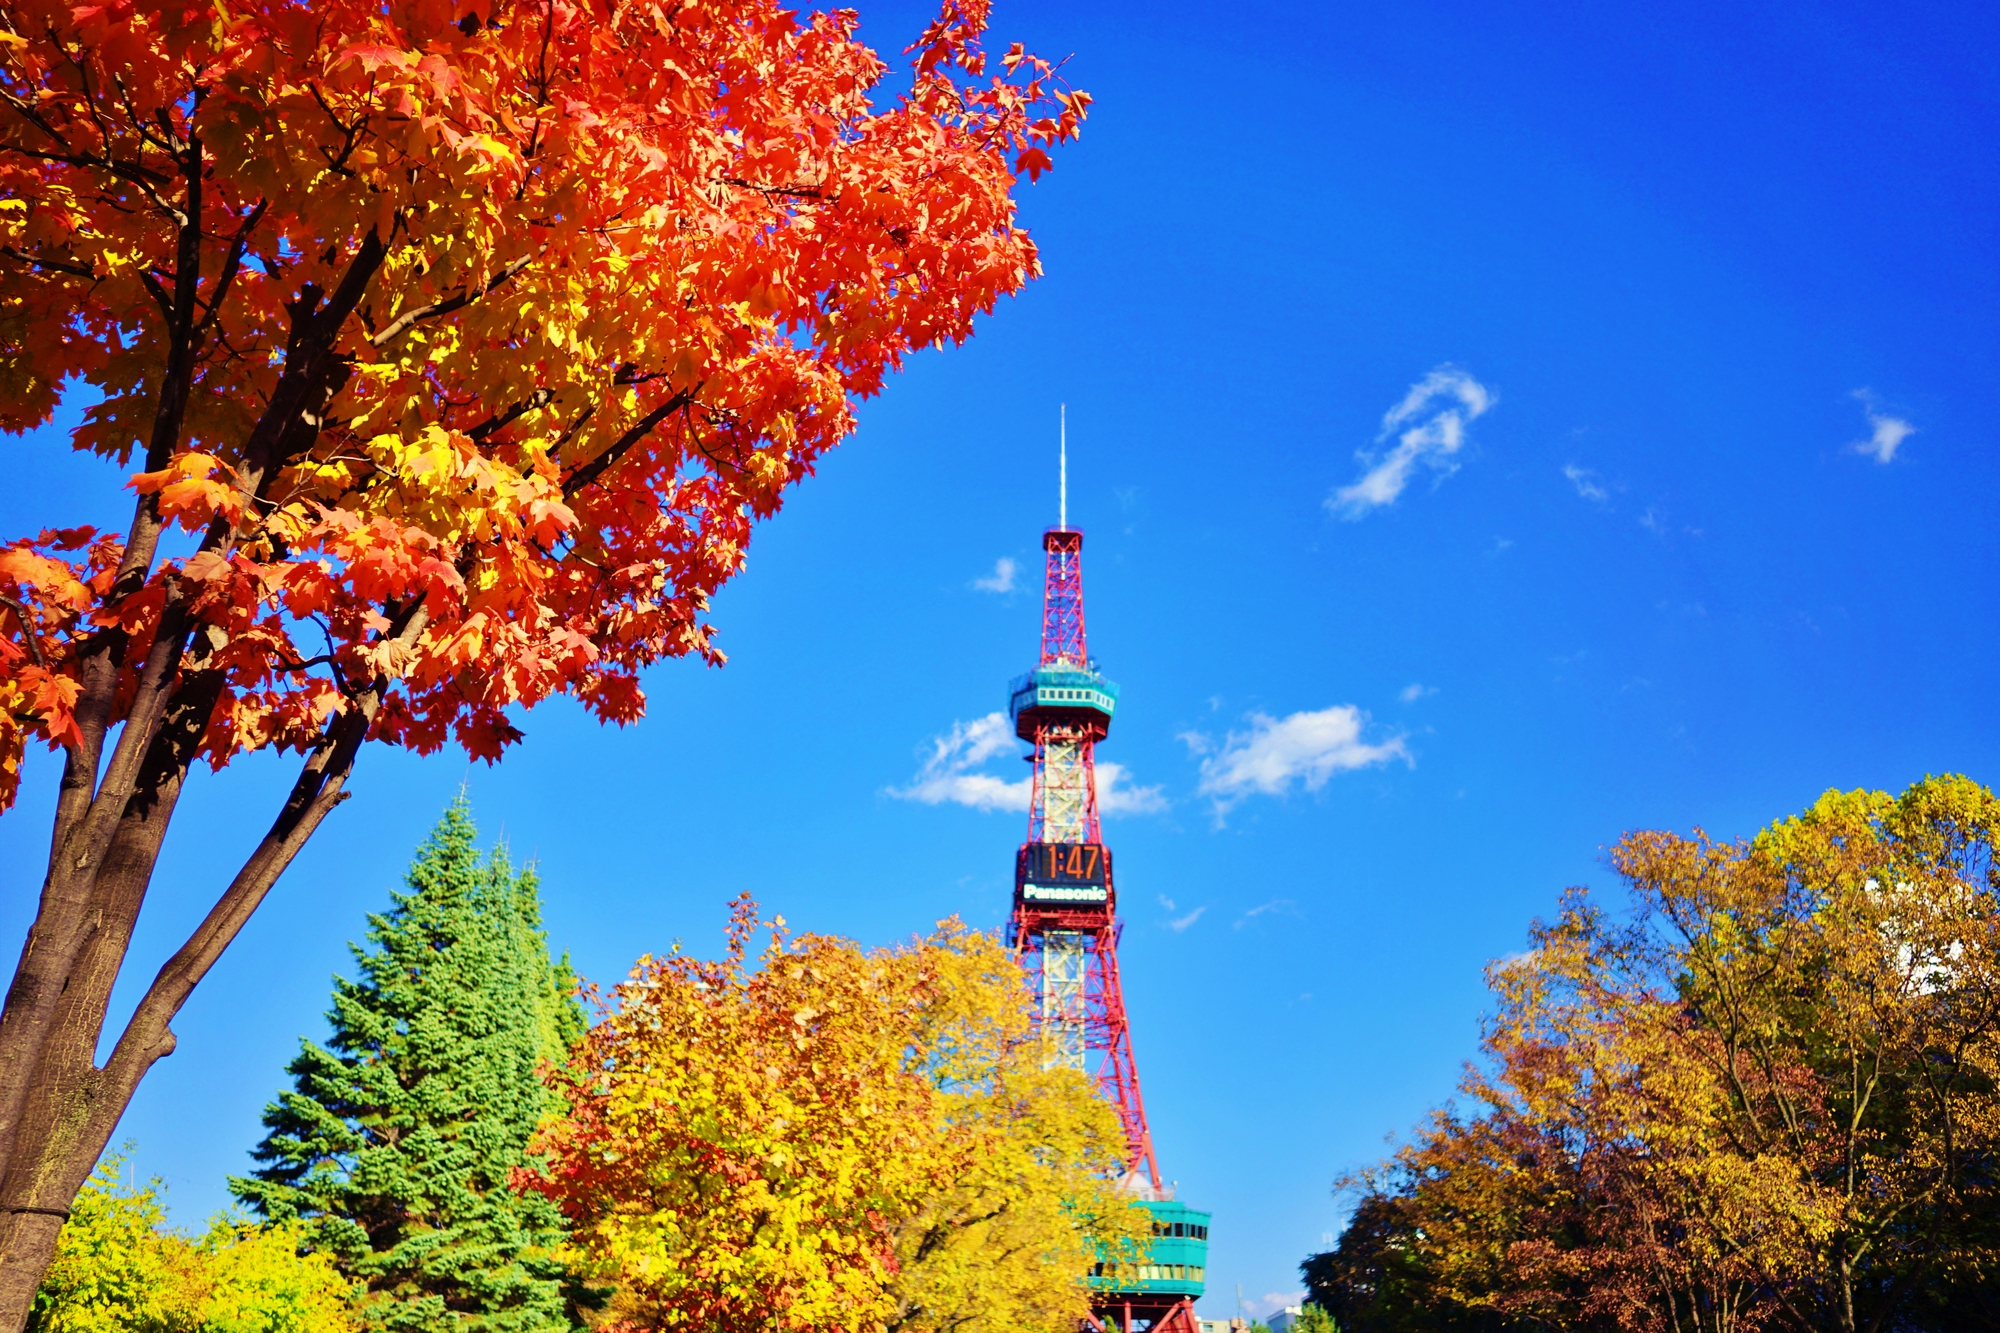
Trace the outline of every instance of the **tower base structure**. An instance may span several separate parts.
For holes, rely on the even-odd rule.
[[[1204,1291],[1209,1214],[1173,1200],[1171,1191],[1143,1184],[1137,1170],[1126,1177],[1126,1188],[1135,1195],[1134,1206],[1145,1209],[1151,1218],[1151,1236],[1139,1261],[1099,1263],[1090,1275],[1092,1327],[1100,1333],[1200,1333],[1193,1302]]]
[[[1093,1303],[1093,1314],[1086,1319],[1086,1327],[1097,1333],[1200,1333],[1200,1325],[1192,1298],[1149,1297],[1136,1295],[1116,1303]]]

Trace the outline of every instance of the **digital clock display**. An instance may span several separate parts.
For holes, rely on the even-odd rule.
[[[1030,843],[1020,849],[1017,864],[1017,883],[1021,897],[1026,901],[1056,903],[1102,903],[1108,901],[1110,882],[1110,853],[1099,843]]]

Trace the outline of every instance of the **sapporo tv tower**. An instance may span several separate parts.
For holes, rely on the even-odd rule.
[[[1121,985],[1117,951],[1120,933],[1111,855],[1101,840],[1093,749],[1107,734],[1119,694],[1087,653],[1081,569],[1082,533],[1066,524],[1066,412],[1062,446],[1059,524],[1043,534],[1046,564],[1040,663],[1010,686],[1010,712],[1019,738],[1034,744],[1029,833],[1016,858],[1014,906],[1006,937],[1030,980],[1047,1063],[1094,1073],[1101,1092],[1115,1104],[1126,1138],[1127,1169],[1122,1185],[1152,1216],[1152,1240],[1140,1263],[1099,1263],[1091,1274],[1093,1326],[1102,1333],[1199,1333],[1192,1303],[1204,1290],[1209,1215],[1178,1203],[1160,1177],[1144,1107]]]

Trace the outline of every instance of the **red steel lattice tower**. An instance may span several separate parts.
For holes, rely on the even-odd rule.
[[[1101,1252],[1088,1277],[1092,1311],[1078,1333],[1200,1333],[1194,1302],[1205,1290],[1210,1214],[1179,1202],[1160,1176],[1146,1117],[1122,991],[1118,954],[1120,934],[1111,854],[1101,839],[1093,747],[1109,733],[1119,688],[1104,678],[1087,651],[1081,567],[1082,533],[1068,526],[1065,438],[1059,523],[1042,537],[1046,558],[1040,658],[1034,669],[1011,683],[1010,710],[1017,735],[1034,745],[1028,840],[1017,851],[1014,902],[1007,937],[1032,987],[1045,1064],[1091,1074],[1120,1117],[1126,1143],[1125,1191],[1150,1214],[1151,1238],[1137,1260]]]
[[[1031,982],[1047,1063],[1091,1071],[1120,1116],[1126,1139],[1129,1172],[1144,1175],[1146,1188],[1161,1184],[1147,1123],[1120,981],[1117,953],[1120,932],[1110,854],[1100,838],[1093,746],[1107,735],[1119,690],[1102,676],[1087,652],[1081,570],[1082,534],[1065,523],[1044,533],[1046,564],[1040,660],[1035,669],[1011,683],[1010,710],[1018,736],[1035,747],[1028,840],[1017,851],[1015,898],[1007,936]]]

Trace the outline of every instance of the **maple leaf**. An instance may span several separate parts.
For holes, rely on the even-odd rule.
[[[418,62],[412,52],[380,41],[362,40],[348,45],[335,53],[329,63],[332,68],[349,62],[360,64],[367,73],[374,74],[385,66],[403,68]]]

